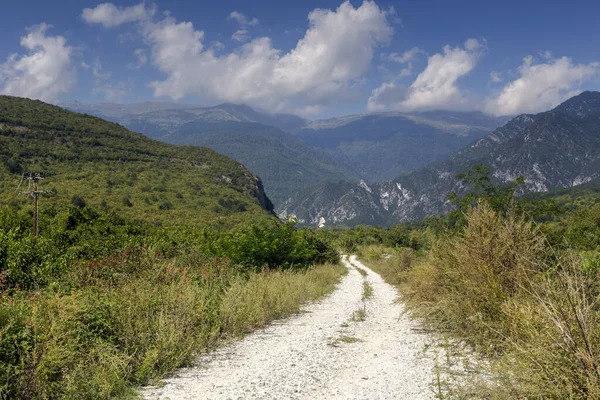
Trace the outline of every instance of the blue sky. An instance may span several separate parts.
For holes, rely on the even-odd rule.
[[[37,1],[16,2],[4,9],[0,33],[0,92],[54,102],[68,101],[103,102],[175,101],[208,105],[224,102],[245,103],[266,111],[296,113],[315,118],[372,111],[479,110],[498,116],[546,110],[582,90],[600,90],[600,1],[459,1],[425,0],[361,2],[323,1],[228,1],[210,2],[188,1],[123,2],[107,3],[73,0],[55,2]]]

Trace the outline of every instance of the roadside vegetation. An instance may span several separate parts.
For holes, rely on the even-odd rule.
[[[274,221],[227,230],[180,227],[159,227],[125,219],[112,212],[74,206],[43,213],[44,231],[35,242],[31,237],[31,213],[6,206],[0,209],[0,398],[71,398],[84,399],[125,397],[134,394],[132,387],[153,382],[165,374],[192,361],[199,354],[283,316],[298,312],[303,302],[318,298],[331,291],[345,269],[339,265],[337,252],[312,232]]]
[[[449,343],[462,343],[485,360],[486,370],[452,380],[444,395],[453,398],[482,398],[501,399],[528,398],[577,399],[600,398],[600,215],[598,191],[593,188],[583,189],[578,197],[561,194],[557,197],[517,198],[514,194],[520,182],[504,187],[495,186],[488,177],[488,171],[479,167],[461,177],[474,189],[466,197],[454,198],[458,210],[443,218],[429,219],[418,225],[402,225],[390,229],[368,230],[362,227],[344,236],[340,241],[358,245],[360,257],[389,282],[398,286],[410,312],[422,321],[425,327],[453,339]],[[390,238],[403,238],[395,247],[390,244]]]

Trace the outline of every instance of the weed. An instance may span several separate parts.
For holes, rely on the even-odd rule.
[[[349,336],[342,336],[336,340],[339,342],[347,343],[351,344],[352,343],[363,342],[363,340],[355,337]]]
[[[363,306],[354,311],[350,319],[350,321],[355,322],[361,322],[366,320],[367,313],[366,312],[366,307],[363,303]]]
[[[427,256],[407,262],[407,257],[397,250],[391,259],[379,258],[369,264],[387,280],[398,285],[408,309],[428,327],[446,332],[453,338],[472,346],[476,354],[487,356],[485,371],[476,366],[468,376],[453,383],[452,393],[462,393],[463,397],[492,398],[522,398],[577,399],[600,398],[600,309],[597,302],[600,297],[600,273],[593,262],[596,252],[580,254],[567,249],[558,253],[544,242],[544,237],[526,220],[510,209],[499,212],[483,203],[467,212],[465,226],[456,231],[443,232],[432,244],[432,248]],[[437,398],[445,395],[445,385],[438,360],[434,386]],[[448,347],[449,337],[444,346]]]
[[[370,283],[366,281],[364,281],[363,284],[363,291],[362,300],[365,301],[373,297],[373,289]]]
[[[368,275],[367,271],[362,268],[359,267],[353,264],[352,264],[357,271],[364,277],[366,277]]]

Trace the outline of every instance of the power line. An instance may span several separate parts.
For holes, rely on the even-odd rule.
[[[18,194],[32,197],[34,201],[33,214],[33,236],[35,240],[39,233],[39,226],[38,203],[38,199],[40,195],[49,194],[51,193],[51,191],[45,190],[38,190],[38,181],[45,179],[45,173],[24,172],[21,180],[24,178],[28,180],[28,190],[24,192],[18,192]],[[33,183],[33,190],[29,190],[31,186],[31,183]]]

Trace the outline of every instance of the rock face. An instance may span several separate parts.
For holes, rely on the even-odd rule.
[[[463,189],[455,176],[481,164],[491,167],[498,182],[504,183],[523,175],[526,179],[523,192],[542,192],[556,188],[567,188],[590,182],[600,181],[600,92],[584,92],[549,111],[534,115],[520,115],[487,136],[441,161],[386,182],[369,185],[344,182],[322,183],[313,192],[305,193],[290,200],[282,208],[280,214],[295,214],[301,223],[315,225],[323,217],[329,225],[341,224],[350,225],[365,223],[388,225],[396,222],[416,220],[428,215],[438,215],[449,211],[451,206],[446,200],[448,193],[454,191],[460,193]]]

